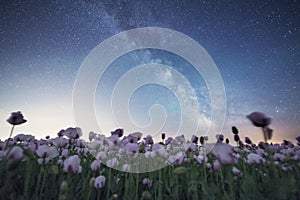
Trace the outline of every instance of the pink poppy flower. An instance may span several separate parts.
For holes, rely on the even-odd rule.
[[[129,172],[131,168],[132,167],[128,164],[124,164],[122,168],[123,171],[125,172]]]
[[[215,171],[219,171],[221,169],[221,165],[219,161],[220,160],[215,160],[213,163],[213,168]]]
[[[94,160],[91,164],[91,166],[90,166],[92,170],[92,171],[96,171],[100,168],[101,162],[98,160]]]
[[[77,127],[75,128],[70,127],[66,129],[63,133],[63,135],[71,139],[77,139],[82,136],[82,132],[80,128]]]
[[[46,163],[45,164],[49,162],[52,159],[58,156],[59,154],[58,150],[54,147],[50,147],[47,145],[41,145],[41,147],[40,145],[36,151],[36,153],[39,157],[38,162],[40,164]]]
[[[173,155],[169,156],[169,160],[171,164],[172,162],[172,164],[177,166],[182,164],[184,159],[184,153],[182,152],[180,152],[175,155]]]
[[[241,175],[241,171],[234,166],[233,165],[232,172],[234,175],[239,175],[237,176]]]
[[[81,173],[82,169],[82,166],[80,166],[80,159],[78,155],[74,155],[68,158],[64,161],[64,171],[66,172]]]
[[[260,164],[265,164],[266,160],[260,156],[256,154],[252,153],[250,153],[247,157],[247,163],[250,164],[255,164],[253,163]]]
[[[106,178],[103,176],[101,175],[97,177],[94,182],[94,186],[96,189],[100,189],[104,187],[105,185]]]
[[[152,140],[152,136],[148,135],[148,136],[145,137],[147,138],[144,138],[146,144],[151,145],[154,143],[153,138]]]

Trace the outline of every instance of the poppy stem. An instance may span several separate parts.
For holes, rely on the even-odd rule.
[[[8,144],[9,140],[11,137],[12,136],[15,125],[13,125],[9,136],[6,143],[5,150],[7,149]]]
[[[265,143],[267,143],[267,134],[263,126],[262,129],[264,136]]]
[[[13,125],[10,133],[9,138],[11,138],[11,136],[12,136],[15,125]]]

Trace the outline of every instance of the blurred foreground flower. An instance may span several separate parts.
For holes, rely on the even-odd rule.
[[[22,148],[18,146],[15,146],[11,149],[10,149],[6,156],[8,160],[13,161],[11,162],[16,162],[22,159],[23,157],[23,150]]]
[[[253,124],[253,125],[257,127],[261,127],[263,132],[264,136],[265,143],[267,143],[267,140],[272,138],[272,134],[273,130],[268,127],[271,123],[271,118],[267,117],[264,113],[258,112],[254,112],[246,116]]]
[[[222,165],[231,164],[236,164],[237,160],[234,158],[231,146],[225,143],[223,143],[217,142],[214,147],[213,146],[212,152],[218,160],[219,160]]]

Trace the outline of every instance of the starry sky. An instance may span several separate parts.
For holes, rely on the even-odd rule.
[[[117,1],[113,3],[109,1],[78,0],[52,1],[35,0],[21,1],[1,1],[0,9],[0,139],[7,138],[11,127],[6,121],[11,112],[21,110],[28,122],[16,128],[15,133],[31,133],[38,137],[53,136],[61,129],[77,125],[73,117],[72,94],[76,75],[83,61],[96,46],[117,33],[139,27],[161,27],[178,31],[192,38],[204,47],[216,64],[223,79],[227,98],[226,117],[222,134],[232,139],[231,126],[238,126],[241,137],[250,136],[255,142],[263,139],[260,129],[253,126],[245,116],[251,112],[258,111],[265,113],[273,119],[270,126],[274,131],[273,142],[279,142],[283,139],[293,140],[300,132],[300,4],[297,0],[277,1],[223,1],[219,0],[205,1]],[[199,104],[199,111],[208,121],[210,116],[209,94],[202,77],[196,74],[185,60],[168,52],[152,49],[134,51],[114,61],[99,82],[95,96],[95,112],[101,125],[101,131],[107,133],[116,127],[106,121],[105,117],[109,111],[103,102],[123,74],[134,66],[149,63],[161,63],[170,66],[179,72],[190,82]],[[177,128],[180,110],[176,96],[166,88],[156,85],[147,85],[140,88],[133,94],[129,104],[131,114],[134,121],[142,126],[150,122],[147,113],[152,104],[162,104],[170,119],[163,130],[170,135]],[[157,73],[166,78],[169,72],[164,70]],[[87,132],[100,130],[83,130]]]

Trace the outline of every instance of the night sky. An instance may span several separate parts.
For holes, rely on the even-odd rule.
[[[117,1],[113,4],[109,1],[81,1],[77,0],[53,1],[32,0],[24,1],[9,0],[0,2],[0,130],[2,139],[9,136],[10,126],[6,121],[11,112],[21,110],[28,122],[16,128],[15,133],[21,132],[35,134],[37,138],[49,135],[54,136],[61,129],[77,125],[73,119],[72,94],[77,72],[87,55],[99,44],[113,35],[130,29],[142,27],[159,27],[172,29],[187,35],[202,45],[212,58],[217,66],[223,79],[227,98],[226,118],[223,133],[227,137],[232,138],[231,126],[237,126],[240,130],[241,137],[250,136],[255,141],[263,139],[260,129],[253,126],[245,116],[251,112],[258,111],[265,113],[273,119],[270,126],[274,131],[273,142],[279,142],[283,139],[293,140],[300,132],[300,2],[294,1],[180,1]],[[147,63],[159,63],[168,64],[181,73],[190,82],[199,102],[199,111],[209,117],[209,95],[201,76],[197,76],[187,62],[175,55],[151,49],[133,52],[115,61],[109,68],[100,82],[95,95],[95,111],[104,134],[117,127],[105,122],[105,116],[109,110],[101,104],[102,100],[125,72],[134,66]],[[144,125],[149,122],[148,109],[153,104],[162,104],[171,119],[163,131],[169,134],[178,126],[178,103],[175,96],[168,89],[156,85],[141,87],[135,92],[130,101],[131,114],[136,123]],[[100,131],[98,130],[84,130],[85,134],[89,131]]]

